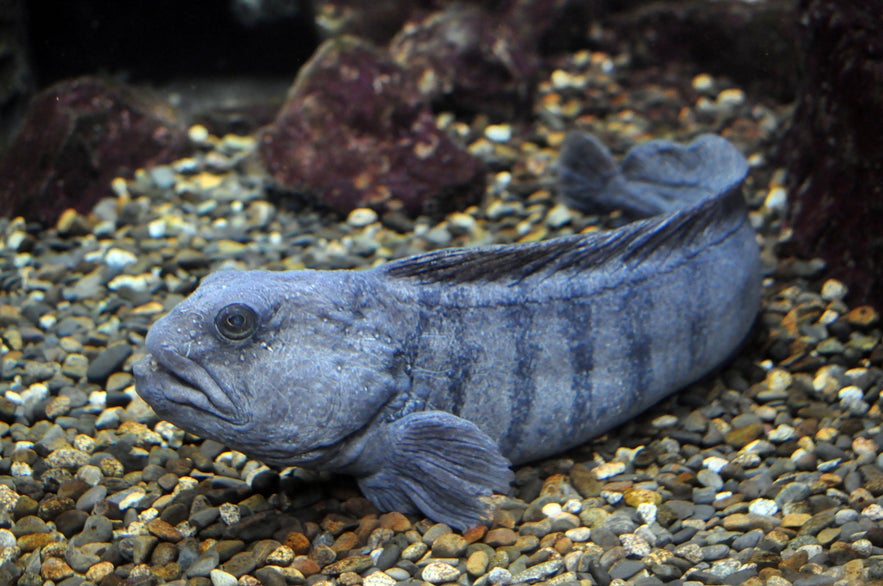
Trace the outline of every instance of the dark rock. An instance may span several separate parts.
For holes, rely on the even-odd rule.
[[[475,200],[483,189],[481,163],[456,144],[437,128],[433,115],[416,90],[413,80],[381,51],[375,47],[351,38],[343,38],[325,42],[300,72],[276,121],[261,136],[260,152],[274,178],[289,189],[310,191],[335,210],[344,214],[357,207],[371,207],[379,210],[402,209],[411,214],[460,208]]]
[[[87,370],[87,378],[93,382],[102,382],[106,380],[108,376],[120,369],[125,361],[132,353],[132,347],[126,343],[118,343],[110,346],[102,351],[91,361]]]
[[[822,257],[827,263],[829,276],[840,279],[849,287],[850,301],[857,305],[866,302],[880,305],[883,298],[883,165],[883,95],[877,89],[883,85],[883,21],[879,16],[883,10],[883,1],[800,0],[799,7],[801,16],[805,74],[793,120],[783,151],[787,163],[791,205],[790,219],[793,225],[793,243],[797,253],[807,257]]]
[[[23,125],[6,155],[0,162],[0,215],[19,215],[46,223],[53,223],[65,208],[73,208],[81,212],[88,212],[99,198],[111,195],[110,182],[115,176],[132,174],[135,168],[171,160],[182,152],[185,138],[184,130],[169,105],[124,85],[87,77],[58,83],[38,93],[32,100]]]
[[[70,538],[82,530],[89,515],[84,511],[72,509],[59,514],[54,520],[56,527],[65,537]]]

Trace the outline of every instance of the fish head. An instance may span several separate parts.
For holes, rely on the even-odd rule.
[[[160,417],[191,433],[220,442],[272,465],[318,465],[339,459],[349,440],[365,429],[395,394],[402,378],[395,373],[396,357],[388,336],[381,335],[372,327],[370,310],[361,286],[349,286],[345,272],[299,271],[280,273],[265,271],[223,271],[206,278],[196,291],[153,325],[144,341],[149,354],[135,365],[136,390]]]

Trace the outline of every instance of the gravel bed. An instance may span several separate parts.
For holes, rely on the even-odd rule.
[[[758,101],[719,78],[676,70],[632,71],[627,57],[581,52],[565,58],[540,86],[533,124],[511,124],[439,114],[437,123],[488,163],[489,173],[485,203],[434,220],[356,210],[343,220],[273,190],[255,160],[252,137],[213,137],[202,127],[191,128],[192,157],[112,181],[114,197],[101,201],[90,215],[67,213],[49,230],[17,219],[0,220],[0,388],[0,584],[148,584],[239,585],[546,584],[712,584],[822,586],[883,583],[883,469],[880,390],[883,383],[880,317],[872,307],[850,307],[842,283],[821,279],[822,263],[776,256],[788,232],[781,224],[785,203],[782,172],[769,159],[790,111]],[[201,277],[222,267],[286,269],[367,267],[406,255],[442,247],[536,240],[619,225],[620,216],[593,217],[569,209],[555,202],[552,164],[567,129],[591,129],[619,153],[646,137],[689,139],[702,132],[721,132],[745,151],[753,168],[745,188],[766,267],[764,307],[750,343],[725,370],[661,403],[634,421],[558,458],[518,468],[512,495],[498,497],[494,524],[460,533],[423,519],[375,511],[350,480],[297,469],[275,471],[219,444],[192,436],[157,418],[135,393],[130,365],[142,355],[144,335],[152,322],[193,290]]]

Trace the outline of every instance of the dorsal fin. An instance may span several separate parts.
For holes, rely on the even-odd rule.
[[[559,272],[576,272],[594,269],[632,269],[651,259],[666,260],[672,252],[681,251],[680,258],[692,256],[708,246],[723,240],[747,221],[744,202],[738,188],[718,197],[706,200],[691,208],[634,222],[616,230],[569,236],[536,243],[485,246],[472,248],[445,249],[392,262],[379,269],[391,277],[415,279],[420,282],[444,282],[455,284],[482,282],[500,282],[514,285],[527,278]]]

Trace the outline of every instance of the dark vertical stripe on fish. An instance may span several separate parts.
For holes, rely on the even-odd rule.
[[[533,340],[533,324],[536,308],[535,304],[514,304],[506,307],[504,318],[507,330],[515,340],[515,375],[510,393],[511,417],[507,432],[500,442],[504,454],[512,451],[519,443],[523,436],[525,425],[529,418],[534,402],[536,391],[535,371],[536,367],[535,358],[539,353]]]
[[[653,307],[653,291],[651,287],[631,287],[626,294],[625,309],[627,313],[623,318],[628,327],[624,333],[626,337],[626,347],[629,353],[629,374],[627,388],[631,394],[624,402],[627,410],[640,403],[645,402],[651,382],[652,368],[652,342],[648,327],[651,319]],[[666,343],[668,340],[657,340],[657,343]]]
[[[459,343],[456,347],[456,351],[452,353],[451,360],[447,373],[449,378],[447,391],[450,403],[449,408],[453,414],[460,416],[465,400],[466,385],[470,382],[470,372],[476,358],[474,346],[469,339],[467,324],[469,318],[468,313],[458,309],[455,316],[451,316],[454,326],[455,344]]]

